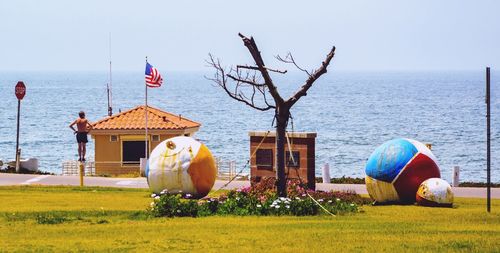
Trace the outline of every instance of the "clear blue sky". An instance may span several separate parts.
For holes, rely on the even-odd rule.
[[[113,1],[95,0],[78,1],[0,0],[0,70],[83,70],[107,71],[108,64],[108,33],[112,32],[112,45],[113,65],[115,70],[142,70],[144,66],[144,56],[149,56],[150,62],[161,70],[207,70],[204,61],[210,51],[228,64],[250,63],[250,57],[236,33],[240,32],[254,36],[269,66],[279,66],[272,56],[292,51],[299,62],[307,68],[316,67],[333,44],[337,47],[337,53],[333,67],[342,70],[463,70],[483,69],[487,65],[500,67],[500,1],[460,1],[456,0],[392,1],[379,0],[375,1],[268,1],[264,0],[242,1],[233,0],[189,1]]]

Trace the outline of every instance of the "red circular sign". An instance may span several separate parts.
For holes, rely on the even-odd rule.
[[[18,99],[21,100],[23,99],[26,93],[26,87],[22,80],[20,81],[16,84],[15,89],[15,94]]]

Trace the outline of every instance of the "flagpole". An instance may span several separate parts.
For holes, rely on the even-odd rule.
[[[147,162],[148,156],[148,112],[147,114],[148,108],[148,104],[147,100],[148,96],[148,87],[146,81],[145,84],[145,157]],[[147,63],[147,55],[146,57],[146,65]]]

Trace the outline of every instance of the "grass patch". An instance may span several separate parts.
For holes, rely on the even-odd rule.
[[[454,208],[430,208],[415,206],[363,206],[364,212],[355,215],[307,217],[257,217],[253,216],[239,217],[167,218],[150,218],[144,211],[151,201],[148,190],[90,187],[86,188],[22,186],[18,187],[0,187],[0,251],[37,252],[53,251],[60,252],[88,251],[95,252],[247,252],[293,252],[382,251],[399,252],[403,251],[456,252],[498,252],[500,248],[500,200],[492,200],[492,214],[486,213],[485,200],[457,198]],[[43,217],[41,224],[36,217]]]

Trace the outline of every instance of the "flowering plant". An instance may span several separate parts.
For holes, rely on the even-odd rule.
[[[237,215],[241,216],[250,215],[290,215],[299,216],[329,214],[337,214],[354,213],[360,210],[359,206],[367,202],[357,194],[349,192],[324,192],[307,190],[295,181],[289,181],[287,185],[288,198],[278,197],[274,186],[276,182],[272,179],[266,179],[249,187],[236,190],[232,190],[215,198],[207,198],[199,200],[193,200],[191,195],[179,193],[169,193],[166,189],[159,194],[152,194],[153,201],[148,209],[153,216],[159,217],[163,216],[170,217],[193,217],[215,215]]]

